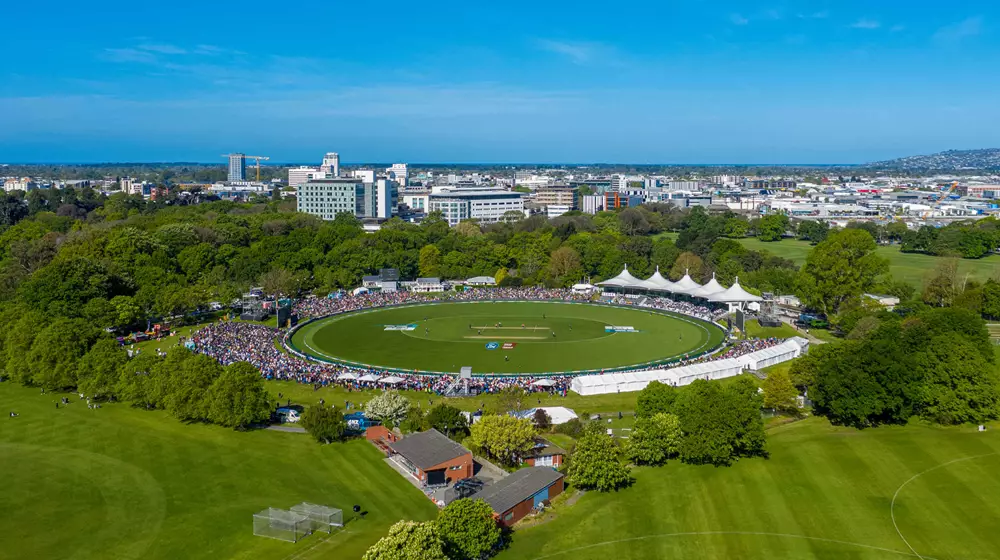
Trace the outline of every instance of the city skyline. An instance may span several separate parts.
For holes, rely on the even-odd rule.
[[[90,15],[82,6],[43,12],[41,5],[19,4],[7,9],[13,21],[46,21],[46,32],[15,25],[0,40],[6,52],[17,53],[0,64],[0,162],[213,161],[217,153],[267,153],[275,163],[306,163],[332,147],[350,155],[344,163],[363,162],[725,164],[850,164],[945,150],[996,146],[1000,108],[990,101],[1000,79],[984,71],[1000,62],[996,25],[1000,8],[982,0],[924,7],[893,0],[876,7],[854,0],[840,3],[792,2],[788,3],[636,4],[614,11],[593,2],[561,6],[509,3],[499,6],[438,5],[428,8],[393,3],[379,8],[312,4],[288,13],[273,13],[250,2],[237,10],[180,2],[169,13],[142,6]],[[329,34],[314,32],[316,22],[328,22]]]

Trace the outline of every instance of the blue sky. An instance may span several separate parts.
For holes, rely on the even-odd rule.
[[[213,3],[182,0],[164,3],[108,2],[18,2],[5,6],[0,48],[0,162],[220,161],[219,154],[235,151],[272,156],[272,162],[316,162],[325,151],[340,151],[343,161],[480,162],[790,163],[857,162],[957,148],[1000,147],[1000,6],[995,0],[923,1],[745,2],[691,0],[650,2],[306,2],[277,6],[274,2]]]

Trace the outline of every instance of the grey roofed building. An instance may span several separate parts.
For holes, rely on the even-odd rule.
[[[551,468],[545,467],[532,467],[519,470],[503,479],[487,487],[480,493],[475,495],[475,499],[481,499],[487,502],[497,514],[502,514],[563,478],[563,474]]]
[[[426,277],[424,278],[417,278],[416,281],[419,284],[432,284],[436,285],[441,283],[440,278],[436,277]]]
[[[472,452],[433,428],[424,432],[412,434],[390,445],[392,450],[405,458],[420,469],[428,469]]]

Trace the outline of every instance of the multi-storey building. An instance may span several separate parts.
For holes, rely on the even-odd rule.
[[[364,216],[365,187],[364,183],[353,178],[327,178],[308,181],[298,186],[296,190],[298,211],[314,215],[326,220],[333,220],[337,214],[350,213],[356,216]]]
[[[444,219],[453,226],[467,219],[475,219],[482,223],[496,223],[501,221],[507,212],[517,212],[524,216],[524,203],[521,193],[496,189],[479,190],[469,189],[449,189],[445,188],[429,195],[428,206],[430,212],[440,211]]]
[[[334,152],[328,152],[323,158],[320,170],[327,173],[334,178],[340,177],[340,169],[339,154]]]
[[[228,156],[229,161],[228,172],[228,182],[242,182],[246,181],[246,156],[242,153],[233,153]]]
[[[408,168],[406,163],[397,163],[386,169],[386,171],[388,178],[397,182],[402,187],[406,187],[408,183]]]
[[[579,195],[577,189],[567,186],[551,186],[538,189],[535,195],[535,202],[542,206],[568,206],[570,210],[578,210]]]
[[[299,166],[301,167],[290,168],[288,171],[288,185],[292,187],[297,187],[310,180],[326,178],[327,173],[319,168],[306,166]]]

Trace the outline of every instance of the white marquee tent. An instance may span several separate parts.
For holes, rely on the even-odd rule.
[[[743,369],[742,364],[734,359],[724,359],[663,370],[652,370],[648,371],[581,376],[572,380],[570,390],[584,396],[613,393],[641,391],[653,380],[677,386],[686,385],[697,379],[719,379],[738,375]]]
[[[688,294],[702,287],[701,285],[694,281],[685,270],[685,275],[674,284],[672,292],[683,294]]]
[[[642,281],[634,277],[627,269],[627,264],[621,273],[615,277],[597,284],[600,286],[609,287],[630,288],[628,287],[638,288],[643,287]]]
[[[808,341],[800,337],[794,337],[776,346],[759,350],[749,354],[736,358],[736,360],[742,363],[745,368],[753,370],[759,370],[763,368],[788,361],[798,357],[808,349]]]
[[[349,372],[344,372],[337,376],[338,381],[339,380],[355,380],[359,378],[356,374]]]
[[[366,382],[371,382],[378,381],[379,379],[380,378],[376,375],[370,374],[366,374],[358,379],[359,381]]]

